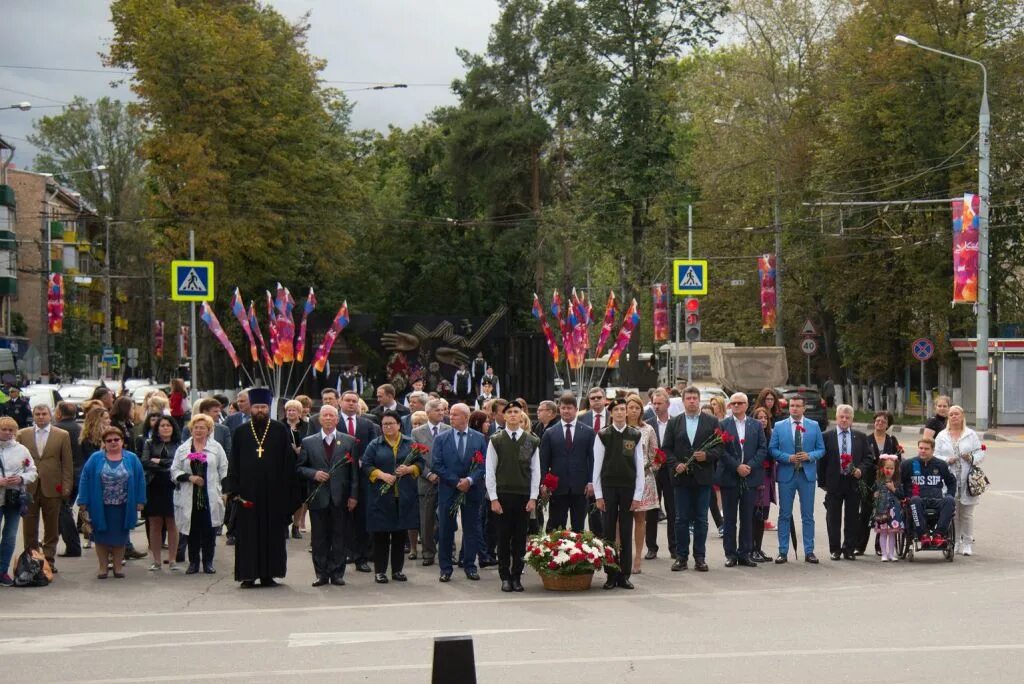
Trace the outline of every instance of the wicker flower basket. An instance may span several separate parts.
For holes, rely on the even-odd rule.
[[[546,590],[567,592],[586,591],[590,590],[593,578],[593,572],[581,574],[567,575],[544,573],[539,573],[542,580],[543,585]]]

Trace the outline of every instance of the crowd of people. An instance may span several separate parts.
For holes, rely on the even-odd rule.
[[[963,409],[942,397],[909,459],[891,433],[892,416],[877,411],[869,434],[853,429],[853,408],[836,406],[834,427],[825,431],[804,415],[803,399],[794,396],[784,408],[776,392],[765,388],[753,401],[742,392],[704,406],[695,386],[608,397],[602,387],[588,391],[584,413],[572,392],[539,404],[533,421],[526,401],[482,394],[470,405],[414,389],[400,401],[393,385],[380,384],[372,412],[355,390],[324,389],[318,413],[308,396],[286,401],[281,422],[270,418],[274,397],[263,387],[241,391],[233,403],[223,396],[204,397],[188,410],[183,384],[176,383],[171,397],[154,391],[141,407],[101,386],[80,408],[69,402],[32,408],[28,427],[9,416],[0,417],[0,491],[3,497],[0,538],[0,584],[11,585],[10,568],[20,524],[26,549],[40,549],[55,573],[58,541],[63,536],[66,558],[94,548],[98,579],[125,578],[124,561],[147,556],[133,547],[130,532],[145,520],[152,573],[181,572],[213,574],[218,535],[234,548],[234,578],[242,587],[273,586],[287,571],[287,539],[309,537],[314,587],[345,585],[346,567],[372,574],[376,583],[404,582],[406,560],[438,567],[440,583],[451,582],[457,566],[469,581],[481,580],[480,569],[497,566],[502,592],[521,592],[527,536],[548,529],[589,530],[617,548],[617,564],[607,570],[604,589],[631,589],[644,561],[659,557],[658,524],[665,520],[672,571],[706,571],[710,513],[722,539],[726,568],[788,563],[798,497],[804,563],[815,564],[815,491],[822,488],[830,558],[852,560],[865,554],[874,528],[876,553],[885,562],[897,561],[896,537],[907,534],[922,548],[954,547],[964,557],[974,554],[974,510],[980,495],[967,484],[986,452],[978,435],[965,424]],[[772,506],[778,506],[777,553],[768,554],[764,543]]]

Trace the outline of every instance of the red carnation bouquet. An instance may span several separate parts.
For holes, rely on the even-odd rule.
[[[415,442],[411,445],[409,455],[404,459],[400,465],[409,466],[414,462],[417,456],[422,456],[430,452],[430,448],[422,443]],[[381,484],[379,491],[381,495],[385,494],[390,491],[393,485],[388,483]],[[395,484],[397,484],[397,480],[396,478]]]
[[[529,537],[525,558],[526,563],[540,574],[559,575],[572,575],[589,574],[603,568],[618,569],[615,549],[588,531],[578,533],[565,530],[554,530]]]
[[[466,500],[466,493],[459,491],[455,499],[449,509],[449,517],[454,519]],[[471,459],[471,465],[475,468],[484,465],[485,461],[484,455],[480,450],[476,450]]]
[[[803,435],[806,431],[802,424],[798,424],[795,426],[795,430]],[[795,469],[799,471],[803,471],[803,463],[802,461],[795,464]]]
[[[847,453],[840,454],[840,461],[841,471],[843,476],[852,476],[855,469],[856,469],[853,463],[853,458],[851,454]]]
[[[653,456],[651,459],[650,468],[652,471],[656,471],[666,463],[667,457],[664,451],[659,448],[655,448]]]
[[[702,464],[696,461],[695,453],[699,451],[705,452],[717,446],[730,443],[735,440],[730,434],[721,428],[715,428],[714,433],[697,448],[694,451],[685,463],[687,472],[700,469]]]
[[[548,504],[553,493],[559,486],[559,477],[553,473],[549,472],[543,476],[541,484],[542,488],[537,503],[537,508],[540,509]],[[544,493],[546,488],[547,494]]]

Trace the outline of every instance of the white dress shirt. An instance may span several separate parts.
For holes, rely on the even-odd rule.
[[[41,428],[37,426],[34,429],[35,442],[37,447],[37,454],[42,455],[50,433],[50,424],[45,427]]]
[[[485,484],[490,501],[498,501],[496,479],[496,473],[498,456],[492,442],[488,441],[485,463]],[[540,485],[540,469],[539,448],[535,448],[531,460],[531,468],[530,499],[538,499]],[[518,441],[524,434],[523,430],[512,431],[506,427],[505,432],[512,438]]]
[[[604,499],[601,478],[601,473],[605,452],[603,441],[598,436],[594,444],[594,463],[593,478],[594,494],[596,499]],[[634,458],[636,473],[633,500],[642,501],[645,483],[644,474],[644,461],[642,441],[638,440],[634,450]],[[618,427],[613,424],[612,428],[621,434],[627,426]]]

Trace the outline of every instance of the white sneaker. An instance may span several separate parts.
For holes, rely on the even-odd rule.
[[[161,565],[158,563],[153,563],[149,568],[150,573],[151,572],[159,572],[161,569]]]
[[[881,562],[886,563],[884,562],[889,562],[890,559],[884,556],[881,558]]]
[[[967,556],[972,556],[972,543],[965,541],[962,546],[962,555]]]
[[[170,562],[168,566],[169,570],[172,572],[177,572],[179,568],[175,562]]]

